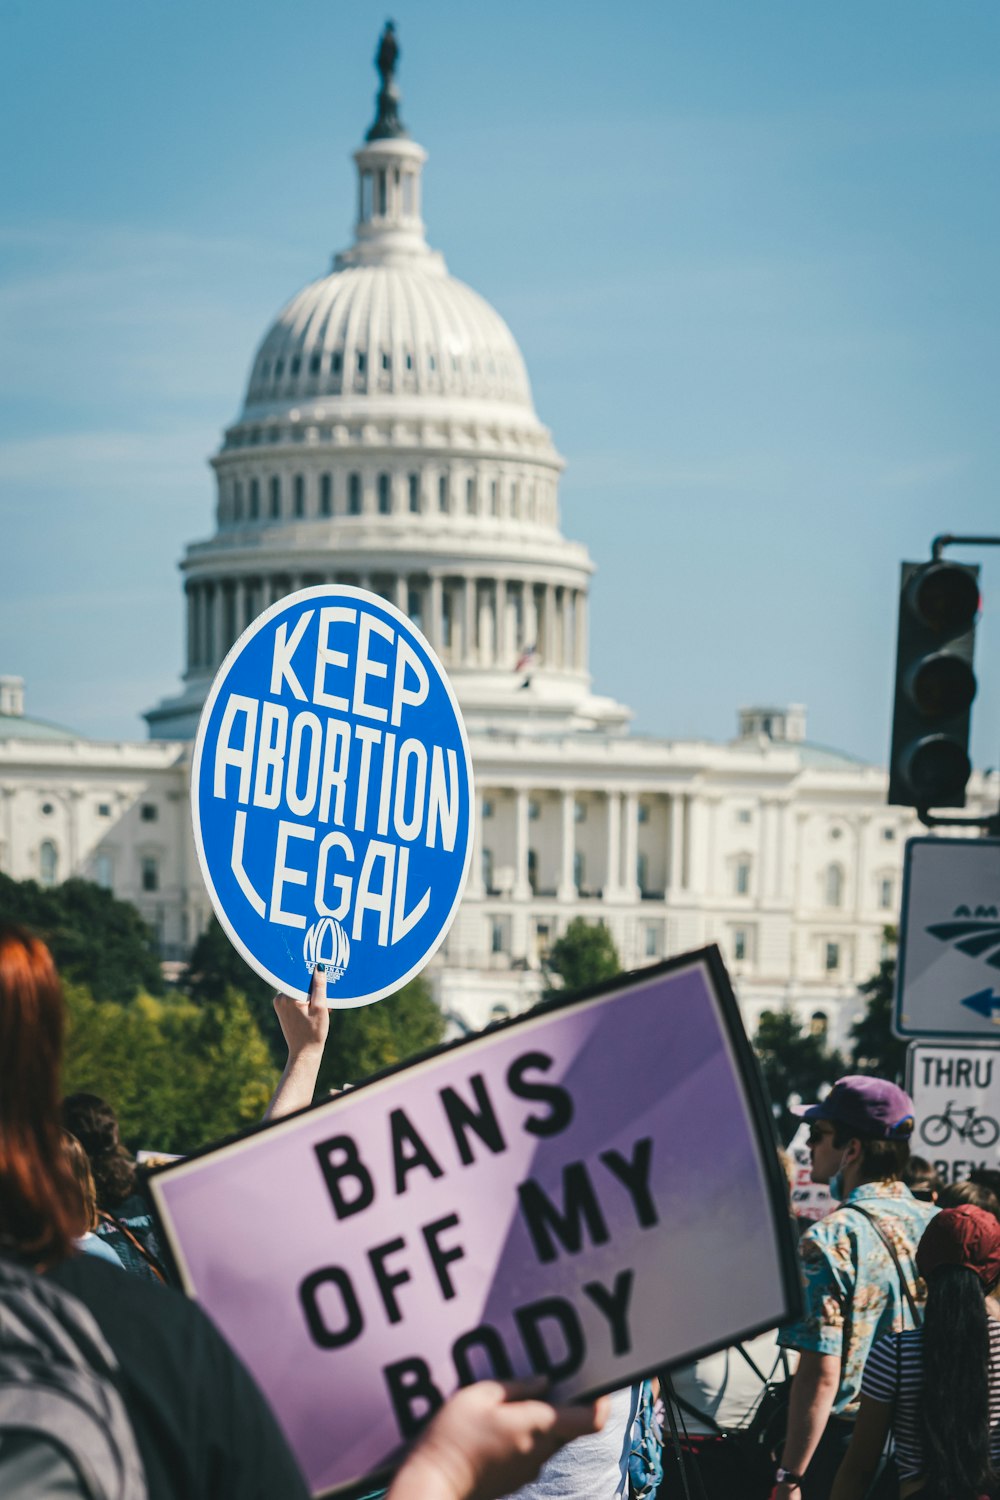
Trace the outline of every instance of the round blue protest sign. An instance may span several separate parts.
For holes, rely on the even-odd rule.
[[[194,834],[204,877],[219,920],[249,965],[283,992],[304,1000],[316,965],[326,970],[328,1002],[336,1008],[358,1007],[392,993],[417,973],[442,941],[454,917],[468,872],[473,840],[472,764],[464,725],[450,682],[430,646],[405,615],[374,594],[344,585],[323,585],[288,595],[261,614],[237,641],[220,668],[204,707],[193,757],[191,786]]]

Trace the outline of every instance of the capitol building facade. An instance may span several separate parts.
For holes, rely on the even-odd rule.
[[[477,847],[459,915],[427,973],[443,1010],[460,1029],[530,1005],[543,986],[545,953],[574,917],[606,923],[629,969],[715,940],[731,970],[749,1030],[763,1009],[790,1006],[807,1025],[842,1043],[860,1007],[856,986],[878,969],[886,925],[898,919],[903,842],[921,829],[909,810],[887,806],[885,771],[809,743],[801,706],[744,708],[730,744],[649,739],[628,733],[629,709],[593,691],[588,666],[588,601],[594,567],[585,548],[562,535],[558,490],[563,461],[535,410],[524,361],[510,330],[491,306],[447,272],[443,257],[428,245],[421,216],[422,151],[400,122],[391,31],[383,38],[377,119],[359,150],[356,242],[284,308],[256,351],[241,411],[212,460],[218,487],[214,535],[188,546],[183,562],[187,658],[181,691],[148,711],[149,742],[94,742],[27,716],[20,678],[0,678],[0,870],[47,884],[83,874],[136,904],[157,932],[165,960],[180,962],[211,915],[190,828],[188,785],[191,744],[214,673],[237,636],[267,605],[295,589],[332,581],[365,587],[393,602],[422,629],[449,672],[465,717],[477,775]],[[973,812],[986,800],[980,778],[972,778]]]

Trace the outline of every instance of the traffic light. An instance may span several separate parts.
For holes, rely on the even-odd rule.
[[[937,560],[922,564],[902,563],[888,803],[922,809],[964,807],[966,784],[971,771],[968,749],[970,710],[977,686],[972,667],[975,631],[980,605],[978,566]]]

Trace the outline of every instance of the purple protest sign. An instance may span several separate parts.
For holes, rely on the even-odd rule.
[[[473,1378],[545,1373],[560,1398],[621,1387],[642,1374],[773,1326],[796,1314],[798,1287],[787,1205],[768,1110],[721,959],[711,948],[518,1020],[152,1176],[152,1195],[186,1289],[201,1302],[250,1368],[274,1408],[316,1495],[345,1494],[388,1470],[440,1400]]]

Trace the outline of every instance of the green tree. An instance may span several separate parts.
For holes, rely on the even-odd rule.
[[[866,998],[866,1013],[851,1027],[852,1049],[852,1064],[858,1072],[875,1075],[901,1083],[904,1076],[907,1044],[892,1032],[895,995],[896,959],[894,952],[881,960],[877,973],[859,986],[859,993]],[[884,934],[887,944],[895,944],[897,936],[895,927],[886,927]]]
[[[211,1006],[224,997],[228,990],[233,990],[244,996],[265,1040],[273,1063],[280,1069],[284,1066],[286,1055],[285,1043],[272,1006],[273,987],[249,967],[235,948],[214,914],[195,943],[179,986],[198,1006]]]
[[[561,992],[575,992],[615,977],[621,972],[621,964],[611,933],[603,922],[592,924],[579,916],[570,922],[565,932],[551,947],[547,962],[547,969],[562,981],[560,985],[550,985],[546,991],[546,997]]]
[[[791,1140],[799,1121],[788,1108],[788,1099],[795,1093],[808,1102],[815,1100],[818,1090],[825,1084],[831,1083],[845,1072],[844,1060],[838,1052],[828,1051],[822,1038],[805,1031],[790,1010],[775,1011],[765,1010],[761,1015],[753,1042],[767,1089],[773,1104],[780,1107],[778,1125],[783,1141]]]
[[[330,1031],[317,1085],[317,1098],[347,1082],[355,1082],[391,1065],[401,1063],[438,1044],[444,1037],[445,1022],[425,980],[418,976],[395,994],[368,1006],[331,1011]]]
[[[134,906],[91,882],[74,877],[55,887],[45,888],[30,880],[18,882],[0,873],[0,909],[8,919],[27,925],[46,941],[64,981],[84,984],[99,998],[124,1004],[141,992],[159,996],[165,990],[154,934]]]
[[[279,1075],[244,996],[228,988],[212,1006],[198,1007],[185,997],[173,995],[162,1000],[142,995],[125,1005],[95,1000],[83,986],[66,986],[68,1025],[63,1081],[64,1093],[86,1090],[107,1097],[118,1114],[123,1140],[130,1146],[186,1153],[259,1120]]]

